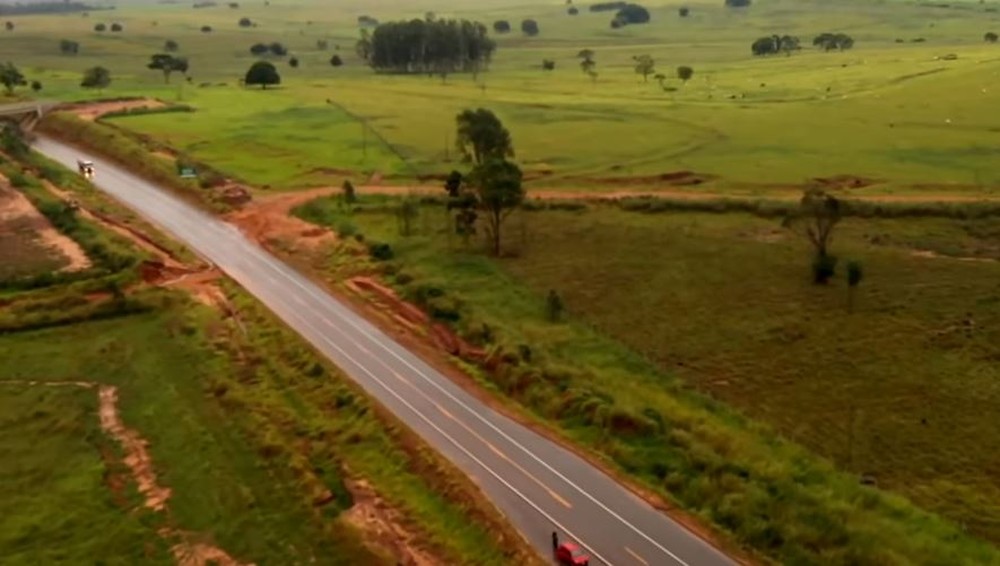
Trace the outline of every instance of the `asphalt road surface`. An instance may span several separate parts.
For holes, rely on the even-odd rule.
[[[249,291],[442,454],[466,473],[544,556],[551,556],[551,532],[558,532],[562,540],[575,540],[591,553],[591,564],[711,566],[735,563],[730,558],[663,514],[654,509],[581,458],[489,408],[316,285],[242,235],[236,227],[212,217],[116,165],[43,136],[35,144],[36,149],[75,171],[77,158],[95,161],[95,185],[142,215],[209,260]]]

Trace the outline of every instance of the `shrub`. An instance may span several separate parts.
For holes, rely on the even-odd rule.
[[[387,261],[393,259],[394,253],[391,247],[388,243],[374,242],[369,242],[368,249],[370,256],[377,261]]]
[[[338,235],[342,238],[348,238],[357,234],[358,230],[357,226],[349,220],[342,220],[337,226],[336,231]]]
[[[814,259],[812,266],[813,281],[817,284],[827,284],[835,275],[837,263],[837,257],[828,254],[826,255],[817,255]]]
[[[498,20],[493,23],[493,28],[496,33],[501,34],[509,33],[511,30],[511,26],[509,22],[505,20]]]

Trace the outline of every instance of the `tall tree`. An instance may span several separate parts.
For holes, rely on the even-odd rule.
[[[368,29],[362,28],[360,31],[360,37],[355,46],[355,51],[358,57],[364,61],[370,64],[372,55],[373,45]]]
[[[825,284],[834,274],[837,259],[828,252],[835,228],[842,218],[842,209],[840,201],[835,197],[818,188],[810,188],[805,191],[796,212],[784,220],[784,225],[806,238],[814,248],[813,270],[815,283]]]
[[[589,75],[593,73],[596,66],[596,63],[594,59],[595,53],[592,49],[584,49],[579,52],[577,56],[581,59],[580,66],[583,73]]]
[[[95,89],[101,92],[110,85],[112,80],[110,70],[100,66],[96,66],[85,70],[80,86],[84,88]]]
[[[525,195],[522,183],[523,175],[517,165],[502,159],[491,158],[475,167],[470,173],[470,179],[477,192],[480,207],[485,217],[487,236],[490,242],[493,255],[500,256],[502,249],[502,227],[505,220],[513,210],[523,202]]]
[[[645,55],[634,56],[633,58],[635,62],[635,72],[643,76],[644,82],[648,82],[648,77],[655,73],[655,61],[650,55],[644,54]]]
[[[488,160],[500,160],[514,156],[514,152],[511,137],[509,132],[493,112],[487,109],[481,108],[475,110],[467,109],[456,116],[457,128],[456,144],[460,152],[468,159],[477,165],[482,164]]]
[[[265,61],[257,61],[251,66],[247,72],[243,83],[248,86],[255,85],[260,85],[263,90],[269,86],[281,84],[281,78],[276,68],[272,63]]]
[[[4,87],[5,91],[8,96],[13,94],[16,88],[27,84],[24,75],[10,62],[0,65],[0,82]]]
[[[160,70],[163,74],[165,83],[169,83],[172,72],[180,72],[185,75],[188,70],[189,66],[187,59],[183,57],[176,57],[169,54],[162,53],[152,55],[150,61],[147,65],[147,68],[153,70]]]
[[[692,78],[694,71],[692,67],[688,66],[678,66],[676,70],[677,77],[682,81],[686,82]]]

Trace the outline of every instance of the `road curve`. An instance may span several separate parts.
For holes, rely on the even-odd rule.
[[[734,564],[733,560],[642,500],[578,456],[489,408],[299,273],[244,237],[234,226],[201,211],[114,164],[42,135],[35,143],[35,149],[74,170],[77,158],[92,159],[96,168],[95,185],[139,213],[212,262],[261,301],[421,437],[466,473],[544,556],[550,555],[552,530],[583,545],[591,554],[591,564],[709,566]]]

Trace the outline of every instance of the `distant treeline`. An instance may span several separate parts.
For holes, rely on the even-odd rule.
[[[616,1],[614,2],[604,2],[593,4],[589,6],[589,11],[593,12],[612,11],[620,10],[626,7],[627,2],[621,1]]]
[[[106,7],[94,7],[80,2],[62,1],[57,2],[24,3],[4,4],[0,4],[0,16],[21,15],[54,13],[83,12],[107,9],[114,9]]]
[[[494,41],[488,37],[486,26],[480,23],[466,20],[415,20],[380,24],[371,35],[371,46],[368,56],[368,64],[377,71],[405,73],[430,73],[477,72],[488,66],[496,46]]]

